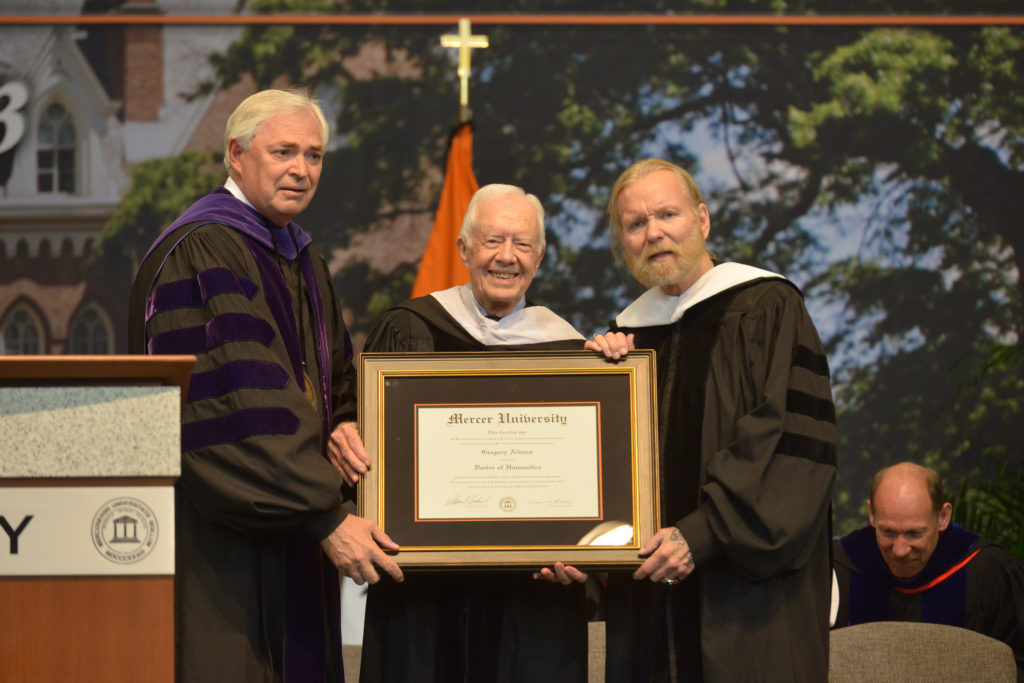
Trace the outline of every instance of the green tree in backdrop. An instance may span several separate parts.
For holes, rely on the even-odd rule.
[[[1019,27],[585,26],[484,25],[492,48],[475,51],[471,95],[475,124],[476,171],[479,182],[514,182],[539,195],[549,213],[550,248],[531,296],[565,313],[582,331],[599,330],[638,290],[609,254],[603,207],[608,189],[620,171],[641,156],[666,156],[693,170],[707,191],[712,217],[712,248],[722,257],[784,272],[806,292],[832,360],[842,439],[840,477],[836,500],[838,532],[864,524],[862,502],[874,470],[908,458],[938,467],[953,490],[1020,466],[1022,376],[1019,367],[991,362],[1018,343],[1021,315],[1022,144],[1024,33]],[[285,23],[252,27],[214,59],[219,77],[204,88],[222,88],[250,75],[261,88],[285,80],[313,87],[334,115],[339,146],[328,155],[321,189],[305,218],[324,247],[342,247],[403,215],[433,215],[448,131],[455,119],[455,55],[439,46],[437,26],[298,26]],[[475,3],[473,12],[672,12],[828,14],[849,12],[845,2],[692,1],[687,3],[550,1],[509,3],[491,0]],[[382,310],[408,296],[418,253],[385,273],[366,261],[352,264],[336,275],[339,292],[355,315],[354,329],[367,329]],[[246,10],[261,13],[421,12],[459,13],[460,4],[443,0],[378,3],[365,0],[255,0]],[[1014,10],[1004,1],[864,2],[861,13],[990,13]]]
[[[223,182],[224,172],[218,155],[192,150],[173,158],[158,159],[137,164],[132,168],[129,189],[105,227],[93,256],[116,271],[133,274],[154,239],[190,205]]]

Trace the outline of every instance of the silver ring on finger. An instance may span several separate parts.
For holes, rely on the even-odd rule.
[[[678,581],[676,578],[666,577],[662,582],[666,585],[672,586],[678,583]]]

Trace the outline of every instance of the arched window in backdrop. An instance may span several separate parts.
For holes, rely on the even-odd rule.
[[[75,189],[75,129],[68,110],[59,103],[53,103],[46,110],[39,124],[37,147],[37,190],[41,193],[73,193]]]
[[[67,354],[112,354],[113,327],[108,316],[98,304],[90,303],[78,310],[73,318],[70,326],[66,350]]]
[[[3,352],[7,354],[38,354],[45,353],[45,334],[42,321],[33,309],[22,301],[11,307],[0,323],[0,332],[2,330]]]

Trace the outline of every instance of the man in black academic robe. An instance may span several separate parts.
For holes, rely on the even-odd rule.
[[[132,333],[137,350],[155,354],[196,354],[182,415],[182,469],[176,497],[176,666],[179,681],[229,681],[343,681],[337,568],[360,582],[378,580],[374,562],[399,580],[402,572],[378,547],[397,548],[375,525],[343,509],[341,461],[361,462],[364,457],[353,422],[356,412],[351,347],[325,261],[310,246],[311,239],[291,218],[307,206],[317,186],[328,130],[318,105],[302,92],[271,90],[248,97],[229,119],[226,185],[196,202],[156,240],[140,266],[131,294]]]
[[[838,628],[873,621],[910,621],[944,624],[970,629],[1005,642],[1013,649],[1017,664],[1018,681],[1024,681],[1024,564],[1005,550],[951,521],[952,506],[945,498],[938,472],[912,463],[900,463],[881,470],[874,478],[868,505],[870,524],[833,542],[836,580],[834,627]]]
[[[410,681],[420,683],[460,681],[543,683],[586,681],[587,621],[582,584],[564,585],[534,580],[528,570],[513,571],[486,571],[410,572],[401,584],[386,579],[371,587],[367,596],[360,682],[364,683]],[[544,254],[543,211],[537,199],[512,186],[491,184],[477,191],[469,204],[457,244],[463,262],[469,271],[470,283],[407,301],[387,312],[370,333],[363,350],[377,352],[406,352],[553,349],[582,350],[584,340],[572,326],[544,307],[531,305],[524,297]]]
[[[651,288],[617,316],[611,333],[597,336],[587,347],[607,352],[625,343],[656,350],[662,528],[640,549],[644,562],[634,574],[611,572],[606,590],[607,680],[611,683],[629,681],[826,681],[828,666],[828,640],[830,504],[836,470],[836,433],[827,359],[798,289],[779,275],[739,264],[714,262],[704,246],[711,225],[708,210],[693,179],[679,166],[650,158],[627,169],[614,186],[608,208],[614,242],[639,281]]]

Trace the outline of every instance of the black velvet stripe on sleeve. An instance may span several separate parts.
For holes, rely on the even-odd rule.
[[[797,345],[794,351],[793,364],[795,366],[804,368],[816,374],[828,378],[830,373],[826,356],[822,353],[816,351],[804,345]]]
[[[837,448],[835,442],[825,441],[808,436],[791,432],[784,432],[780,438],[775,451],[780,454],[803,458],[820,464],[836,466],[837,462]]]
[[[814,419],[826,421],[834,424],[836,421],[835,408],[831,399],[816,396],[797,389],[790,388],[787,392],[786,403],[786,412],[798,414]]]

